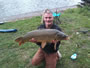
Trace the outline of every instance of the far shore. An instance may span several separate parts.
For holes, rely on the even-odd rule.
[[[12,16],[1,18],[0,17],[0,22],[9,22],[13,21],[22,20],[34,17],[35,16],[41,16],[43,12],[43,9],[42,11],[38,11],[26,13]],[[51,9],[51,11],[55,12],[57,8],[57,10],[58,12],[63,13],[65,9],[66,10],[70,8],[77,8],[77,6],[75,5],[72,6],[69,6],[56,8]]]

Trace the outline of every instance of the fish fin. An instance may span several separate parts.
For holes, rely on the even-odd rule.
[[[46,44],[46,42],[42,42],[41,47],[44,48]]]
[[[24,44],[24,41],[21,40],[19,43],[19,46],[21,46],[21,44]]]
[[[19,46],[21,46],[22,42],[19,42]]]
[[[54,50],[56,50],[56,42],[54,45]]]
[[[20,42],[23,38],[24,37],[20,37],[14,40],[17,42]]]

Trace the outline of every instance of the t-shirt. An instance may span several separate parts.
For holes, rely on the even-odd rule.
[[[54,45],[56,44],[52,43],[47,43],[44,48],[42,48],[45,52],[49,54],[49,53],[53,53],[57,52],[58,48],[59,50],[60,41],[58,41],[56,45],[56,50],[54,49]],[[54,23],[50,29],[56,29],[60,31],[61,31],[61,28],[59,27],[55,24]],[[38,28],[39,29],[46,29],[45,24],[41,24]],[[41,42],[37,42],[39,43],[35,43],[40,46],[41,49]]]

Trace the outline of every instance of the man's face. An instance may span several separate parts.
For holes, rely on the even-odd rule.
[[[44,19],[45,25],[49,27],[50,26],[52,26],[53,22],[53,17],[51,13],[45,13],[44,16],[43,21]]]

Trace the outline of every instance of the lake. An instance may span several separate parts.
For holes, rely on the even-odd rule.
[[[27,13],[38,11],[39,11],[43,10],[47,8],[51,9],[55,8],[68,6],[75,5],[82,0],[0,0],[0,19],[2,19],[9,16],[17,15]]]

